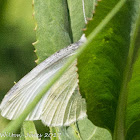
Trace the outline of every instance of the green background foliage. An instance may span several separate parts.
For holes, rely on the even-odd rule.
[[[32,69],[36,65],[34,61],[36,57],[34,53],[33,52],[34,49],[31,43],[35,41],[35,32],[33,31],[34,27],[34,22],[32,16],[32,1],[30,0],[26,1],[22,0],[18,1],[14,0],[7,1],[9,0],[0,0],[0,99],[2,99],[4,95],[14,84],[14,80],[16,82]]]
[[[9,0],[11,1],[5,0],[0,0],[0,101],[8,91],[14,85],[14,81],[16,82],[19,80],[26,74],[34,67],[36,66],[35,62],[33,61],[37,58],[33,52],[34,48],[31,43],[35,41],[35,32],[33,31],[34,27],[34,22],[32,16],[32,0],[25,1],[23,0],[18,1],[14,0]],[[6,126],[9,121],[5,119],[2,117],[0,117],[0,132]]]

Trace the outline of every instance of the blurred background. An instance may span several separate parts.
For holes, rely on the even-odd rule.
[[[36,41],[35,36],[34,25],[34,21],[32,15],[32,0],[19,0],[21,1],[13,0],[0,0],[0,102],[4,96],[10,88],[14,85],[14,81],[16,82],[21,79],[24,75],[28,73],[32,68],[36,66],[35,61],[37,57],[36,56],[34,52],[34,48],[31,44]]]
[[[14,84],[14,81],[17,82],[32,69],[36,66],[35,60],[37,59],[37,58],[34,52],[34,48],[31,44],[36,41],[35,33],[34,29],[35,25],[35,22],[32,15],[33,11],[32,4],[32,0],[0,0],[0,103],[4,96],[10,89]],[[35,123],[38,133],[45,133],[50,130],[44,126],[41,122],[42,121],[35,121]],[[0,115],[0,132],[8,125],[9,121]],[[18,130],[17,134],[21,132]]]

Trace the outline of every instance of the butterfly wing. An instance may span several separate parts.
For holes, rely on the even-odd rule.
[[[76,65],[76,61],[75,61],[64,74],[57,82],[58,83],[54,84],[50,90],[50,94],[49,97],[46,98],[46,100],[41,117],[41,119],[44,123],[45,124],[49,126],[62,126],[62,125],[66,126],[77,120],[86,116],[86,106],[85,102],[82,98],[79,92],[78,85],[78,76],[76,70],[77,70]],[[78,104],[79,100],[81,102]]]
[[[78,62],[76,61],[72,63],[72,64],[62,76],[46,93],[39,102],[34,109],[28,116],[25,120],[42,120],[43,123],[48,126],[66,126],[71,124],[71,123],[83,118],[86,117],[86,105],[85,101],[81,96],[79,92],[78,85],[78,77],[76,63]],[[78,43],[75,43],[60,51],[56,53],[44,61],[36,67],[18,82],[7,94],[4,98],[2,102],[0,107],[2,116],[3,116],[11,120],[16,119],[33,100],[40,92],[42,88],[46,85],[63,66],[66,62],[69,57],[74,54],[76,49],[81,45],[81,44],[80,40]]]

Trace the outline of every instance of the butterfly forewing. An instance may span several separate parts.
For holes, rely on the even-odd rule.
[[[77,61],[75,60],[69,67],[59,80],[49,89],[39,102],[34,109],[28,116],[25,120],[42,120],[43,123],[48,126],[65,126],[69,125],[74,122],[85,117],[86,117],[86,106],[85,101],[81,96],[78,87],[78,81],[77,66],[76,68]],[[44,61],[36,67],[18,82],[7,94],[4,98],[2,102],[0,107],[2,116],[3,116],[11,120],[16,119],[41,91],[51,80],[55,75],[63,66],[67,61],[68,58],[75,53],[75,50],[83,43],[79,41],[78,43],[75,43],[71,45],[66,48],[61,50],[50,57]]]

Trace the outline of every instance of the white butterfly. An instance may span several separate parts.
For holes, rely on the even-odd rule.
[[[81,96],[79,91],[78,82],[78,77],[76,63],[77,65],[77,60],[75,60],[69,67],[65,73],[62,76],[50,89],[42,98],[31,113],[30,113],[26,119],[27,120],[42,120],[43,123],[48,126],[67,126],[74,122],[78,120],[86,117],[86,105],[85,101]],[[12,120],[17,118],[29,104],[40,92],[44,85],[46,85],[54,76],[57,71],[60,70],[67,61],[68,58],[72,55],[73,55],[80,45],[81,45],[85,42],[85,38],[83,35],[82,37],[78,42],[71,45],[65,48],[54,54],[45,60],[25,76],[16,84],[13,87],[7,94],[2,101],[0,108],[2,116],[7,118],[8,119]]]

